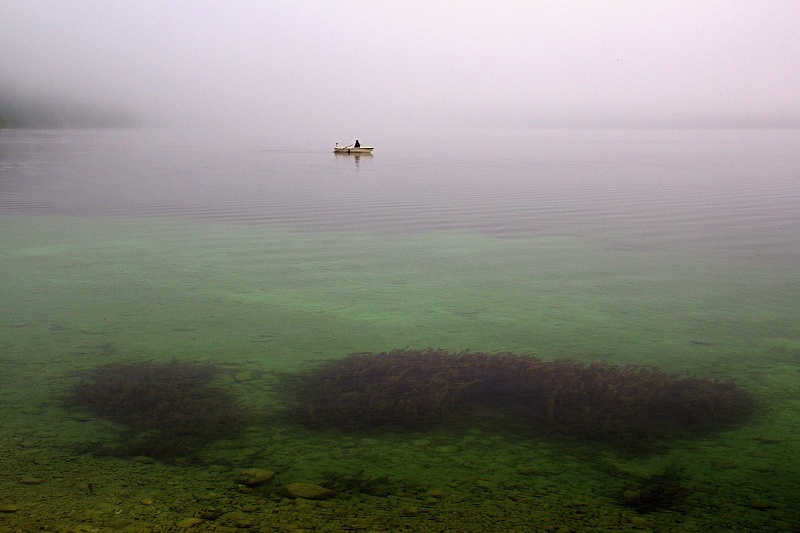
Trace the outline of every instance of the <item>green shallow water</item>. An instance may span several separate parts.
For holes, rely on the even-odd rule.
[[[30,352],[30,342],[95,355],[77,347],[89,341],[132,355],[146,353],[155,358],[200,357],[237,362],[255,360],[269,367],[301,368],[307,360],[338,357],[351,352],[380,351],[404,346],[534,353],[545,359],[568,357],[625,364],[656,364],[670,370],[733,372],[742,363],[752,372],[762,364],[791,361],[797,347],[798,281],[793,265],[769,258],[739,256],[677,243],[672,247],[560,236],[509,239],[455,232],[422,233],[414,236],[335,232],[297,232],[265,226],[191,222],[165,219],[58,217],[5,217],[2,259],[5,287],[4,336],[13,352],[36,358],[47,354]]]
[[[169,530],[188,517],[201,516],[200,530],[251,526],[267,530],[375,530],[531,531],[564,527],[568,529],[693,531],[770,529],[791,531],[798,523],[798,418],[800,334],[800,281],[789,242],[760,253],[681,237],[656,240],[629,234],[496,236],[466,231],[298,231],[265,223],[242,224],[163,217],[3,215],[0,240],[2,384],[3,504],[0,527],[52,523],[56,531]],[[227,370],[219,380],[247,405],[269,414],[277,407],[272,391],[279,372],[298,372],[320,360],[403,347],[532,353],[546,360],[568,357],[590,362],[647,365],[703,377],[731,377],[755,395],[765,408],[754,422],[723,433],[666,443],[658,453],[637,456],[600,445],[494,432],[484,426],[443,428],[418,433],[375,432],[368,434],[309,431],[287,423],[254,424],[241,439],[210,444],[199,463],[173,465],[74,453],[78,444],[112,438],[119,430],[107,422],[65,412],[58,402],[80,371],[115,361],[178,360],[218,362]],[[642,480],[675,470],[685,492],[677,505],[655,511],[636,511],[619,502],[642,487]],[[334,483],[371,482],[380,495],[348,491],[323,503],[286,500],[282,487],[289,482]],[[246,490],[235,483],[238,471],[252,466],[279,472],[270,487]]]

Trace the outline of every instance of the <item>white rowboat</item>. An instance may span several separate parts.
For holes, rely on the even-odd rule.
[[[339,147],[338,142],[334,149],[334,153],[341,154],[368,154],[373,151],[374,147],[362,146],[356,147],[353,145]]]

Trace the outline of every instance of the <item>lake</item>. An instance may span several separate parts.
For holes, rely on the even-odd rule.
[[[800,135],[796,130],[467,130],[394,133],[361,142],[377,146],[372,156],[335,155],[326,141],[291,142],[160,130],[1,130],[0,135],[0,312],[3,473],[0,530],[47,525],[57,531],[184,527],[195,518],[194,529],[249,527],[265,530],[475,531],[596,530],[712,531],[751,530],[794,531],[799,524],[798,409],[800,390]],[[276,391],[288,377],[353,354],[428,347],[457,352],[510,352],[586,364],[658,369],[680,376],[732,380],[760,406],[755,417],[719,431],[661,439],[646,451],[558,435],[507,431],[502,421],[466,420],[423,428],[356,431],[307,427],[279,417],[284,400]],[[131,435],[115,421],[64,405],[74,387],[104,365],[172,362],[211,363],[220,372],[213,382],[258,416],[236,438],[216,439],[185,458],[115,453]],[[323,485],[338,493],[326,501],[286,498],[285,485],[295,482]],[[270,485],[252,486],[236,481],[240,471],[251,468],[277,472]]]

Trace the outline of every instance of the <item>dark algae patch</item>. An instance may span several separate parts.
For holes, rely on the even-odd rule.
[[[130,456],[148,456],[161,459],[190,458],[209,442],[240,436],[250,418],[230,392],[212,383],[220,372],[219,368],[210,364],[172,361],[167,363],[145,362],[109,364],[95,368],[85,373],[82,380],[72,388],[64,403],[67,408],[82,411],[120,424],[126,429],[119,442],[88,445],[91,451],[99,455]]]
[[[421,431],[448,426],[487,426],[492,431],[607,442],[634,450],[657,441],[700,434],[741,424],[754,414],[757,408],[751,396],[730,380],[698,378],[667,373],[656,368],[583,362],[567,359],[545,361],[530,355],[509,353],[451,352],[433,349],[403,349],[379,353],[361,353],[322,363],[305,372],[283,375],[277,384],[277,395],[284,403],[275,409],[276,417],[316,430],[335,429],[350,431]],[[227,389],[213,383],[222,371],[217,366],[203,363],[174,361],[166,363],[144,362],[106,364],[87,371],[64,399],[64,407],[118,423],[123,429],[115,439],[85,444],[85,452],[122,457],[146,456],[171,461],[193,461],[204,447],[215,441],[237,439],[257,418]],[[264,393],[276,393],[265,385]]]
[[[306,373],[286,376],[281,385],[292,417],[313,428],[420,430],[444,423],[458,423],[490,416],[494,421],[527,428],[547,435],[616,440],[648,437],[665,438],[706,432],[739,424],[751,416],[756,408],[753,398],[731,380],[698,378],[667,373],[657,368],[581,362],[568,359],[545,361],[533,356],[510,353],[475,353],[467,351],[456,353],[432,349],[419,350],[401,349],[388,352],[357,354],[321,364]]]

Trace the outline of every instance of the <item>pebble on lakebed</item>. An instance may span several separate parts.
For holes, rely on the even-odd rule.
[[[327,489],[318,485],[306,483],[291,483],[286,486],[287,493],[293,498],[299,498],[313,500],[322,500],[330,498],[336,495],[337,493],[331,489]]]

